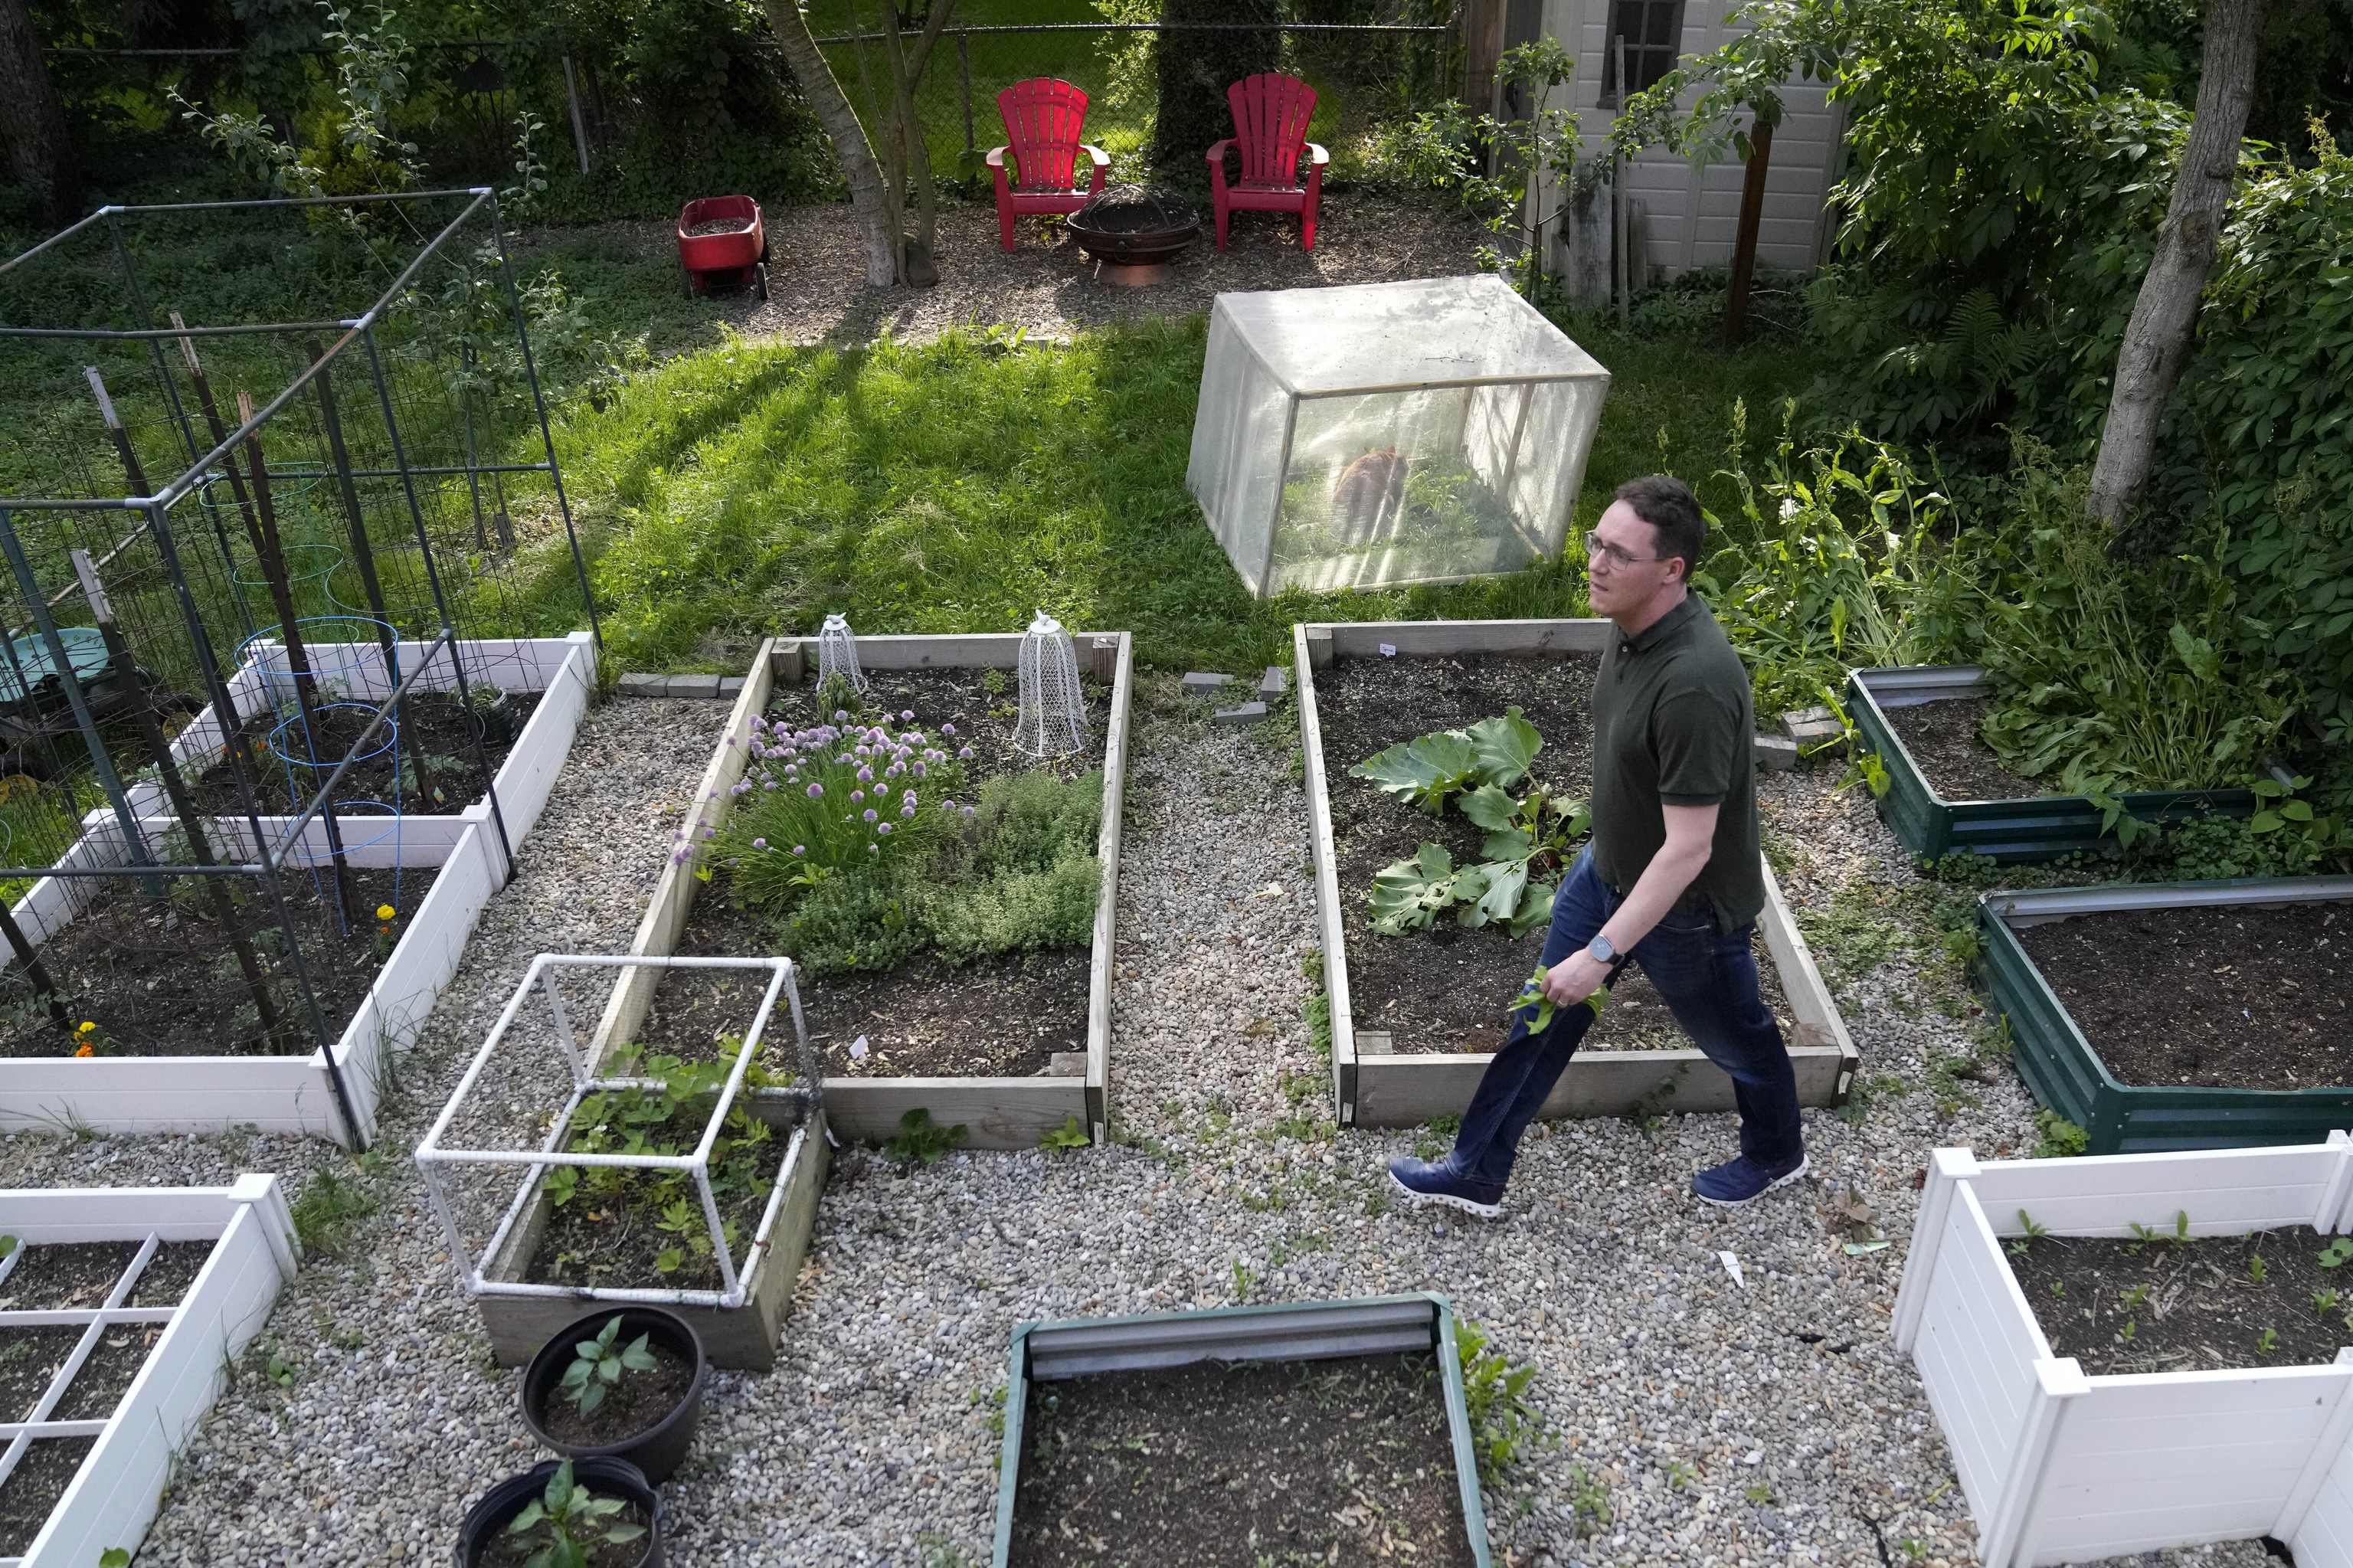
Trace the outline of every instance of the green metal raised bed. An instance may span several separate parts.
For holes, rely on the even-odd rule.
[[[1299,1304],[1210,1309],[1099,1319],[1021,1322],[1012,1330],[992,1568],[1008,1568],[1031,1384],[1102,1372],[1144,1371],[1214,1361],[1285,1361],[1433,1351],[1440,1374],[1467,1542],[1477,1568],[1492,1568],[1451,1302],[1440,1294],[1422,1292]]]
[[[2096,853],[2103,848],[2104,809],[2084,797],[2057,795],[2000,800],[1948,801],[1930,785],[1887,717],[1887,710],[1982,694],[1986,673],[1974,665],[1899,667],[1853,671],[1848,683],[1849,713],[1864,749],[1882,758],[1890,786],[1877,802],[1880,815],[1915,858],[1931,861],[1950,853],[1974,853],[2005,863],[2048,861],[2075,853]],[[2133,817],[2152,823],[2179,823],[2207,815],[2246,818],[2254,812],[2256,800],[2249,789],[2224,789],[2129,792],[2119,799]]]
[[[2353,1086],[2271,1090],[2130,1086],[2114,1076],[2042,975],[2016,935],[2017,928],[2081,915],[2162,908],[2197,908],[2353,901],[2353,876],[2153,884],[1987,894],[1980,899],[1978,923],[1985,945],[1984,969],[1995,1003],[2010,1026],[2012,1059],[2040,1104],[2086,1129],[2089,1155],[2318,1143],[2332,1130],[2353,1125]],[[2149,984],[2178,989],[2190,1005],[2198,976],[2150,975]]]

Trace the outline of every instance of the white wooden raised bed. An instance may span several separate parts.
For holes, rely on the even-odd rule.
[[[1465,1111],[1493,1055],[1485,1053],[1376,1053],[1360,1050],[1351,1010],[1347,955],[1350,941],[1397,940],[1347,928],[1337,878],[1328,780],[1335,762],[1343,770],[1356,759],[1326,759],[1323,749],[1312,673],[1337,658],[1419,657],[1495,654],[1529,658],[1601,652],[1616,631],[1609,621],[1596,619],[1295,624],[1294,656],[1324,976],[1330,1015],[1337,1118],[1342,1126],[1407,1127]],[[1580,1052],[1574,1055],[1539,1113],[1545,1118],[1621,1116],[1659,1105],[1680,1113],[1736,1109],[1733,1080],[1696,1048]],[[1763,868],[1767,903],[1757,922],[1796,1025],[1788,1048],[1801,1105],[1826,1106],[1844,1099],[1860,1057],[1767,864]]]
[[[2124,1237],[2186,1213],[2195,1236],[2239,1236],[2249,1231],[2306,1225],[2325,1234],[2353,1225],[2353,1138],[2336,1130],[2323,1145],[1980,1163],[1964,1148],[1934,1151],[1894,1312],[1894,1342],[1914,1358],[1978,1531],[1978,1560],[1989,1568],[2078,1563],[2207,1542],[2273,1537],[2288,1543],[2300,1568],[2349,1568],[2353,1554],[2353,1350],[2340,1350],[2336,1364],[2087,1377],[2073,1357],[2055,1357],[2009,1266],[2003,1239],[2025,1234],[2021,1211],[2053,1235]]]
[[[1113,687],[1103,725],[1103,796],[1099,846],[1102,877],[1092,936],[1085,1071],[1082,1075],[981,1077],[828,1077],[823,1089],[828,1123],[839,1137],[880,1140],[897,1135],[904,1114],[923,1107],[940,1126],[965,1125],[967,1149],[1031,1149],[1075,1116],[1100,1143],[1104,1138],[1119,846],[1132,682],[1132,637],[1123,632],[1072,632],[1073,642],[1092,674]],[[724,819],[732,789],[747,767],[752,719],[763,715],[778,684],[797,686],[813,671],[800,639],[771,639],[755,657],[699,789],[684,842],[695,842]],[[1018,633],[923,636],[861,636],[856,641],[860,665],[866,672],[930,668],[1016,669],[1022,637]],[[664,869],[630,949],[634,956],[661,957],[675,952],[701,883],[695,865],[674,859]],[[595,1059],[632,1038],[644,1018],[659,975],[638,970],[616,986],[594,1041]]]
[[[83,1127],[103,1133],[203,1132],[238,1127],[353,1141],[336,1102],[324,1050],[299,1055],[0,1058],[0,1126]],[[364,1141],[374,1137],[376,1108],[395,1054],[415,1039],[489,897],[506,884],[511,869],[486,800],[451,814],[343,818],[347,863],[361,867],[439,868],[435,881],[333,1050]],[[543,810],[595,686],[596,657],[586,631],[565,638],[465,643],[467,677],[543,696],[493,779],[507,846],[519,847]],[[13,913],[36,945],[65,925],[98,893],[102,878],[47,877],[37,883]],[[125,863],[123,840],[110,810],[91,811],[83,836],[58,863],[76,867]],[[379,702],[392,688],[383,680],[380,648],[314,651],[311,662],[326,668],[329,655],[351,654],[345,679],[357,697]],[[197,772],[221,756],[221,733],[207,707],[174,742],[174,753]],[[283,648],[268,643],[231,683],[239,705],[261,700],[264,661],[283,671]],[[143,834],[170,828],[159,786],[145,783],[132,791]],[[222,855],[255,853],[248,821],[212,819]],[[314,819],[293,862],[329,860],[324,827]],[[262,818],[262,831],[276,848],[292,819]],[[403,659],[417,657],[427,644],[401,644]]]
[[[276,1176],[247,1174],[229,1188],[0,1191],[0,1229],[27,1245],[136,1242],[143,1244],[132,1268],[99,1308],[0,1311],[0,1329],[83,1325],[82,1339],[27,1421],[0,1422],[0,1478],[5,1478],[21,1451],[36,1437],[96,1437],[79,1468],[23,1557],[0,1557],[0,1568],[90,1568],[111,1548],[136,1551],[171,1479],[176,1455],[224,1387],[227,1370],[266,1320],[280,1287],[297,1271],[300,1251],[289,1206]],[[45,1419],[108,1327],[122,1324],[166,1325],[114,1413],[103,1420],[59,1422]],[[176,1307],[123,1308],[132,1279],[162,1242],[214,1242],[210,1256]],[[0,1296],[12,1265],[0,1260]]]

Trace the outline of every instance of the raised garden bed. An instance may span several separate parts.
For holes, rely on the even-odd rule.
[[[233,997],[195,1022],[196,1008],[223,985],[204,953],[173,983],[172,1033],[161,1035],[142,981],[156,979],[189,947],[156,929],[153,974],[130,952],[142,936],[129,926],[84,937],[81,969],[94,983],[96,1020],[121,1047],[83,1060],[66,1054],[15,1054],[0,1043],[0,1125],[77,1126],[105,1133],[202,1132],[238,1127],[353,1141],[333,1081],[339,1074],[364,1141],[374,1136],[375,1109],[392,1054],[413,1039],[459,961],[480,910],[510,876],[510,856],[538,819],[594,687],[594,651],[585,632],[566,638],[466,643],[468,676],[536,697],[496,772],[494,796],[452,812],[348,819],[344,852],[369,912],[380,898],[397,909],[396,943],[379,955],[374,927],[346,937],[301,864],[322,869],[331,859],[324,824],[314,819],[289,859],[289,889],[320,906],[301,916],[340,934],[321,947],[320,1000],[337,1033],[333,1071],[320,1048],[285,1055],[240,1053]],[[104,921],[117,896],[115,879],[55,876],[37,882],[13,912],[34,945],[68,941],[86,913]],[[94,810],[60,865],[78,868],[129,863],[111,813]],[[221,737],[207,708],[173,743],[192,776],[221,755]],[[381,677],[381,651],[372,644],[352,650],[342,677],[359,698],[378,701],[392,689]],[[265,644],[231,684],[239,705],[261,703],[267,668],[283,669],[283,649]],[[257,852],[249,819],[212,818],[216,853],[249,858]],[[151,840],[172,829],[159,786],[134,785],[131,802]],[[262,817],[262,836],[278,851],[293,818]],[[419,657],[427,644],[403,644],[404,657]]]
[[[1979,903],[1985,977],[2012,1036],[2011,1057],[2041,1103],[2084,1129],[2092,1154],[2245,1147],[2306,1141],[2353,1123],[2353,1038],[2346,1009],[2353,992],[2339,952],[2353,944],[2353,877],[2308,877],[1988,893]]]
[[[1878,800],[1879,814],[1915,857],[1931,861],[1956,853],[1972,853],[2007,863],[2046,861],[2078,853],[2096,853],[2114,841],[2102,833],[2105,809],[2085,797],[2042,792],[2033,781],[2007,774],[1989,747],[1975,733],[1974,713],[1985,689],[1986,673],[1975,665],[1900,667],[1854,671],[1848,683],[1849,713],[1864,749],[1881,758],[1889,786]],[[2255,797],[2246,789],[2129,792],[2118,798],[2133,817],[2151,823],[2179,823],[2204,816],[2247,817],[2254,811]]]
[[[1605,620],[1303,624],[1294,627],[1294,650],[1339,1121],[1345,1125],[1398,1128],[1463,1111],[1503,1035],[1504,1013],[1540,953],[1541,932],[1508,942],[1497,932],[1452,928],[1399,938],[1374,935],[1360,917],[1361,898],[1343,895],[1343,876],[1368,887],[1371,874],[1341,865],[1335,846],[1334,787],[1348,768],[1384,747],[1503,710],[1504,703],[1487,666],[1498,659],[1546,662],[1544,687],[1530,680],[1517,701],[1546,737],[1537,776],[1564,793],[1582,793],[1590,735],[1582,693],[1612,630]],[[1546,1118],[1733,1109],[1732,1080],[1693,1046],[1663,1044],[1675,1026],[1647,983],[1630,975],[1543,1107]],[[1768,1004],[1783,1018],[1802,1104],[1829,1105],[1842,1099],[1860,1059],[1767,867],[1767,906],[1757,922],[1771,962],[1759,964]],[[1453,669],[1430,712],[1399,718],[1384,736],[1370,724],[1349,724],[1346,757],[1327,749],[1315,681],[1342,659],[1477,661],[1480,670],[1458,682]],[[1374,825],[1409,837],[1437,838],[1442,823],[1381,800],[1391,823]],[[1409,1033],[1358,1018],[1358,985],[1369,979],[1383,1000],[1382,1020],[1410,1020]],[[1452,713],[1449,701],[1480,707],[1479,715]]]
[[[2286,1542],[2300,1563],[2343,1563],[2353,1518],[2353,1351],[2338,1349],[2327,1364],[2291,1364],[2276,1345],[2224,1368],[2086,1374],[2075,1356],[2060,1356],[2018,1277],[2023,1268],[2047,1298],[2061,1238],[2103,1238],[2162,1253],[2176,1233],[2228,1245],[2253,1231],[2265,1255],[2307,1245],[2353,1221],[2353,1139],[2340,1129],[2325,1143],[2285,1148],[1979,1163],[1966,1149],[1934,1152],[1894,1312],[1895,1344],[1913,1357],[1978,1527],[1978,1560],[1992,1568],[2098,1560],[2211,1542],[2270,1537]],[[2085,1243],[2070,1295],[2119,1298],[2082,1302],[2107,1330],[2105,1351],[2130,1349],[2112,1318],[2125,1289],[2100,1282],[2094,1244]],[[2309,1303],[2285,1299],[2281,1310],[2310,1310]]]
[[[1229,1563],[1245,1536],[1255,1560],[1386,1562],[1486,1568],[1490,1559],[1451,1307],[1444,1297],[1426,1293],[1340,1301],[1018,1324],[1014,1330],[1007,1385],[994,1568],[1050,1568],[1100,1562],[1151,1562],[1178,1568]]]
[[[983,959],[959,967],[920,954],[881,971],[854,971],[799,982],[823,1073],[828,1124],[841,1137],[881,1140],[899,1134],[902,1117],[923,1109],[937,1127],[965,1126],[964,1148],[1030,1149],[1073,1119],[1099,1141],[1103,1136],[1121,808],[1127,743],[1132,650],[1128,633],[1072,633],[1082,667],[1109,692],[1096,700],[1090,765],[1102,767],[1103,784],[1097,854],[1102,869],[1089,947]],[[772,640],[754,660],[681,833],[692,844],[723,823],[733,789],[745,773],[755,720],[797,699],[815,673],[815,640]],[[708,886],[692,857],[672,860],[659,880],[631,950],[638,955],[761,953],[773,944],[765,923],[704,894]],[[935,702],[972,704],[980,674],[1016,669],[1019,634],[859,637],[860,666],[884,689],[930,672],[944,684],[923,695]],[[707,1033],[698,1010],[726,1003],[720,987],[703,977],[663,976],[647,970],[617,985],[596,1037],[596,1053],[643,1038],[670,1049]],[[1005,744],[1009,724],[985,716],[958,734],[977,751],[964,794],[972,796],[981,777],[1029,765]],[[913,697],[917,726],[940,723],[941,714]],[[861,1035],[869,1042],[862,1055],[850,1051]],[[1014,700],[1009,681],[998,704]]]
[[[224,1386],[225,1375],[298,1267],[299,1251],[290,1210],[275,1176],[249,1175],[223,1189],[0,1191],[0,1229],[24,1244],[0,1264],[0,1348],[28,1345],[32,1353],[8,1356],[0,1380],[14,1395],[0,1419],[0,1568],[90,1568],[109,1550],[136,1551],[174,1470],[175,1456]]]
[[[765,1370],[770,1365],[824,1183],[829,1137],[788,959],[599,958],[540,954],[533,962],[415,1156],[450,1243],[450,1256],[501,1365],[522,1365],[595,1305],[657,1305],[691,1325],[713,1367]],[[588,1055],[559,983],[563,971],[694,969],[760,970],[765,982],[724,1049],[681,1061],[634,1051]],[[798,1044],[797,1083],[769,1085],[754,1069],[765,1030],[782,1019]],[[551,1089],[563,1097],[543,1115]]]

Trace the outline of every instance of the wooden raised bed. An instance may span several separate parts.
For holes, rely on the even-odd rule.
[[[1386,939],[1345,928],[1334,851],[1328,776],[1318,724],[1313,673],[1337,658],[1379,656],[1385,644],[1399,658],[1484,653],[1528,657],[1604,651],[1615,628],[1598,620],[1301,624],[1294,626],[1294,651],[1325,983],[1330,1009],[1337,1118],[1342,1125],[1402,1128],[1465,1110],[1493,1055],[1489,1054],[1366,1054],[1359,1051],[1351,1012],[1347,957],[1350,940]],[[1542,1108],[1544,1118],[1623,1116],[1659,1104],[1663,1090],[1678,1113],[1735,1109],[1734,1082],[1695,1048],[1577,1053]],[[1824,1107],[1843,1100],[1860,1058],[1767,866],[1767,904],[1758,922],[1793,1014],[1796,1036],[1788,1044],[1801,1104]]]
[[[2340,1350],[2335,1365],[2252,1366],[2224,1371],[2086,1376],[2076,1358],[2055,1356],[2010,1266],[2003,1241],[2026,1234],[2021,1210],[2051,1235],[2129,1237],[2136,1224],[2167,1227],[2186,1213],[2193,1236],[2224,1236],[2304,1225],[2324,1234],[2345,1230],[2353,1186],[2353,1141],[2340,1129],[2319,1146],[1980,1163],[1964,1148],[1934,1151],[1895,1308],[1893,1336],[1918,1371],[1977,1526],[1978,1561],[1993,1568],[2091,1562],[2211,1542],[2270,1537],[2286,1542],[2299,1564],[2345,1564],[2353,1529],[2353,1350]]]
[[[2089,1154],[2254,1147],[2313,1141],[2353,1123],[2353,1086],[2263,1089],[2126,1085],[2115,1077],[2042,976],[2015,934],[2018,928],[2082,915],[2163,908],[2218,908],[2353,900],[2353,877],[2310,877],[1988,893],[1980,898],[1978,924],[1985,946],[1983,967],[1996,1005],[2010,1023],[2012,1058],[2040,1103],[2086,1130]],[[2150,976],[2150,984],[2174,984],[2190,1007],[2200,976]]]
[[[325,1051],[298,1055],[35,1057],[0,1059],[0,1126],[83,1127],[105,1134],[208,1133],[237,1127],[350,1141],[332,1086]],[[508,862],[486,800],[450,814],[348,819],[347,862],[360,867],[438,868],[432,885],[333,1050],[365,1139],[373,1139],[376,1109],[394,1054],[412,1042],[457,965],[480,911],[509,878]],[[595,652],[585,632],[567,638],[467,643],[470,676],[543,695],[493,779],[508,845],[518,850],[543,808],[595,687]],[[98,891],[100,878],[46,877],[14,907],[15,917],[36,946],[74,917]],[[75,866],[124,863],[122,838],[110,811],[91,811],[83,836],[58,863]],[[220,755],[220,736],[208,707],[174,741],[174,753],[200,769]],[[261,695],[263,661],[283,667],[283,649],[270,643],[240,671],[231,688],[238,702]],[[171,827],[158,785],[141,784],[132,793],[144,832],[159,833]],[[240,818],[213,819],[219,853],[252,855],[251,823]],[[354,654],[357,695],[379,701],[391,689]],[[324,827],[314,820],[293,863],[329,857]],[[291,819],[262,818],[261,827],[275,847]],[[403,652],[412,658],[426,645],[410,643]]]
[[[1865,750],[1877,754],[1885,766],[1890,788],[1877,801],[1879,814],[1915,858],[1931,861],[1954,853],[1974,853],[2006,863],[2045,861],[2077,853],[2097,853],[2114,841],[2103,835],[2104,809],[2084,796],[2053,795],[1997,800],[1947,800],[1929,783],[1887,716],[1887,710],[1982,694],[1986,672],[1974,665],[1896,667],[1852,672],[1848,686],[1850,715]],[[2176,823],[2209,815],[2252,816],[2256,798],[2246,789],[2129,792],[2118,798],[2133,817],[2151,823]]]
[[[183,1447],[227,1383],[230,1369],[300,1266],[300,1248],[287,1199],[274,1175],[245,1175],[228,1188],[0,1191],[0,1229],[30,1247],[104,1243],[213,1243],[209,1257],[176,1306],[124,1307],[127,1287],[120,1285],[94,1308],[46,1311],[0,1309],[0,1328],[69,1326],[82,1330],[81,1344],[67,1366],[77,1371],[111,1326],[164,1325],[163,1331],[114,1410],[101,1420],[56,1421],[49,1414],[71,1378],[59,1379],[31,1412],[11,1412],[0,1425],[0,1455],[14,1449],[19,1437],[97,1439],[22,1556],[0,1556],[0,1568],[91,1568],[110,1549],[135,1552],[178,1469]],[[0,1296],[14,1264],[0,1259]],[[143,1269],[153,1251],[143,1244],[135,1265]]]
[[[936,1124],[968,1128],[964,1148],[1003,1150],[1034,1148],[1074,1116],[1099,1143],[1104,1139],[1119,846],[1132,684],[1132,637],[1123,632],[1072,632],[1082,661],[1112,689],[1104,732],[1103,817],[1099,847],[1102,878],[1092,942],[1085,1072],[1082,1076],[960,1077],[830,1077],[824,1086],[825,1113],[833,1130],[841,1137],[878,1140],[895,1136],[907,1111],[926,1108]],[[814,676],[815,639],[770,639],[755,656],[684,826],[688,842],[723,821],[733,787],[746,768],[752,719],[763,714],[778,683],[795,686]],[[1015,670],[1022,639],[1019,633],[861,637],[856,641],[860,666],[869,672],[945,667]],[[630,951],[636,956],[669,956],[676,950],[701,883],[693,864],[674,860],[665,866]],[[658,979],[640,970],[616,987],[594,1039],[594,1059],[632,1038],[643,1022]]]
[[[1037,1384],[1087,1375],[1179,1367],[1203,1361],[1288,1361],[1427,1351],[1436,1356],[1451,1442],[1451,1458],[1461,1498],[1462,1538],[1477,1568],[1488,1568],[1491,1559],[1451,1304],[1443,1295],[1419,1293],[1386,1297],[1087,1319],[1021,1322],[1013,1330],[1005,1401],[993,1568],[1009,1568],[1029,1414]]]

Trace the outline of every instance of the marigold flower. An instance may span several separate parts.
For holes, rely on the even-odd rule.
[[[97,1027],[94,1022],[86,1021],[78,1025],[77,1033],[86,1035],[95,1031]]]
[[[86,1058],[94,1056],[95,1053],[93,1044],[85,1043],[79,1046],[74,1054],[77,1058]]]

